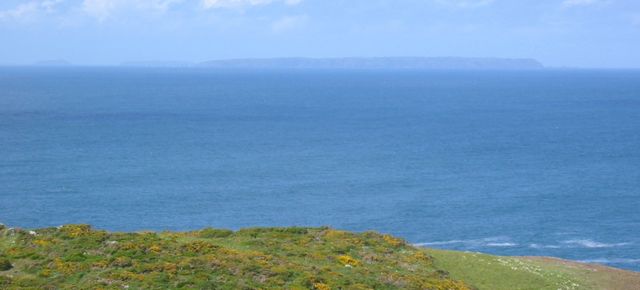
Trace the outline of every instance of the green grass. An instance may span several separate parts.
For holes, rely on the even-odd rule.
[[[547,289],[553,290],[562,289],[589,289],[589,285],[584,285],[583,281],[567,273],[540,263],[536,263],[513,257],[502,257],[473,253],[428,249],[428,253],[434,257],[436,267],[446,269],[454,278],[466,281],[479,289],[505,290],[522,289],[540,290]]]
[[[92,229],[84,224],[34,230],[10,229],[0,225],[0,289],[323,289],[460,289],[496,290],[507,289],[633,289],[640,284],[640,277],[638,273],[547,258],[503,257],[472,253],[416,248],[397,238],[372,232],[354,233],[325,228],[255,228],[236,231],[211,229],[189,232],[172,232],[114,233]]]
[[[462,280],[480,290],[512,290],[523,289],[539,290],[547,289],[554,290],[558,289],[601,290],[628,289],[635,290],[640,289],[640,273],[621,270],[603,266],[580,263],[545,257],[507,257],[495,256],[477,253],[427,249],[427,253],[434,259],[434,267],[446,269],[452,278]]]

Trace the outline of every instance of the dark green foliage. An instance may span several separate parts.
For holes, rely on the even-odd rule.
[[[0,289],[5,289],[1,286],[9,286],[11,283],[11,279],[9,277],[1,276],[0,274]]]
[[[13,268],[12,264],[11,263],[8,259],[4,258],[0,258],[0,271],[7,271]]]
[[[206,228],[200,231],[199,232],[199,237],[204,238],[225,238],[233,234],[233,231],[224,229],[223,229]]]

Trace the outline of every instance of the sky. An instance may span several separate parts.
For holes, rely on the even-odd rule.
[[[115,65],[129,61],[173,61],[196,62],[220,59],[278,57],[366,57],[387,56],[536,58],[547,66],[558,67],[610,68],[640,68],[640,0],[324,0],[1,0],[0,5],[0,64],[9,65],[29,64],[43,60],[64,59],[74,64],[89,65]]]

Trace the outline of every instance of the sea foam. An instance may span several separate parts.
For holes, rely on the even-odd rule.
[[[512,240],[508,237],[491,237],[487,238],[480,239],[458,240],[441,241],[417,243],[413,245],[415,246],[424,247],[435,246],[458,245],[464,248],[471,248],[494,247],[514,247],[518,246],[518,244],[510,241]]]
[[[597,248],[608,248],[626,246],[632,244],[627,242],[615,243],[607,243],[597,242],[592,240],[586,239],[574,239],[576,240],[571,240],[563,241],[562,243],[571,247]]]

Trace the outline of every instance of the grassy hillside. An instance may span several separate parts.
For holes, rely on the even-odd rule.
[[[610,290],[625,289],[636,290],[640,289],[640,273],[621,270],[598,265],[586,264],[545,257],[503,257],[474,253],[428,249],[427,253],[434,259],[434,266],[446,270],[452,278],[462,280],[478,289],[504,290],[521,289],[541,290],[545,289],[554,290],[558,289],[595,290]]]
[[[237,231],[210,229],[180,233],[175,232],[113,233],[93,229],[85,225],[69,225],[32,231],[0,227],[0,289],[239,289],[536,289],[599,289],[620,277],[602,271],[600,276],[576,266],[568,266],[565,261],[528,258],[508,258],[466,253],[421,249],[410,246],[400,239],[375,233],[353,233],[324,228],[256,228]],[[629,275],[625,283],[636,282],[637,273],[619,271]]]

